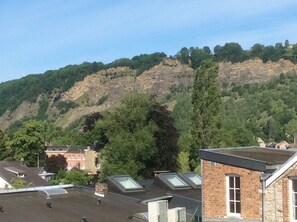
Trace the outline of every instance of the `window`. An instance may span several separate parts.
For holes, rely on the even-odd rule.
[[[193,188],[197,188],[201,187],[201,178],[197,173],[193,172],[190,172],[186,173],[179,173],[179,176],[184,180]]]
[[[190,185],[179,176],[175,173],[159,173],[161,174],[157,174],[156,178],[159,180],[168,187],[173,190],[184,189],[189,189],[191,188]]]
[[[123,192],[141,192],[145,191],[143,187],[139,184],[132,178],[128,175],[116,175],[108,177],[108,181],[110,182]]]
[[[296,179],[292,179],[290,184],[291,184],[291,212],[292,219],[295,221],[297,221],[297,177]]]
[[[229,175],[231,176],[227,176],[227,203],[228,215],[233,216],[240,216],[241,211],[240,196],[240,177],[236,175]]]

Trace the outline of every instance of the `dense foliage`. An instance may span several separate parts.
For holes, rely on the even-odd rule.
[[[219,109],[221,101],[220,92],[218,83],[217,79],[218,75],[218,64],[210,60],[206,60],[202,62],[200,67],[196,70],[194,78],[192,97],[193,110],[192,114],[191,127],[192,142],[190,152],[190,156],[191,170],[195,169],[199,160],[199,149],[205,149],[211,147],[217,147],[219,143],[218,134],[220,127]]]
[[[67,184],[84,185],[89,185],[91,182],[93,178],[83,171],[75,169],[68,171],[60,170],[57,175],[57,179],[50,182],[51,185],[63,184]]]
[[[54,155],[45,159],[45,170],[52,173],[57,173],[61,170],[66,170],[67,166],[67,162],[65,157],[59,154],[60,155]]]
[[[7,110],[13,111],[24,101],[35,102],[40,94],[48,95],[59,94],[68,90],[77,82],[83,80],[86,76],[106,68],[125,66],[136,69],[138,75],[159,63],[168,56],[164,53],[154,53],[152,54],[144,54],[136,56],[131,59],[120,59],[105,65],[100,62],[92,62],[94,63],[85,62],[79,65],[69,65],[63,68],[56,70],[49,70],[42,74],[34,74],[28,75],[20,79],[6,82],[0,84],[0,116]],[[64,112],[76,104],[72,104],[62,103],[57,106]],[[42,101],[40,113],[42,115],[47,107],[47,104]],[[40,115],[41,118],[45,116]]]
[[[154,99],[145,94],[131,93],[123,101],[122,105],[108,112],[100,113],[95,113],[78,120],[68,128],[64,130],[54,127],[53,123],[47,121],[46,111],[49,104],[48,99],[52,94],[57,95],[56,105],[61,114],[78,105],[73,102],[59,102],[59,95],[89,74],[105,68],[124,66],[136,69],[139,74],[157,64],[167,57],[165,53],[158,53],[136,56],[131,59],[120,59],[106,65],[99,63],[84,63],[80,65],[73,65],[54,71],[48,71],[42,75],[30,75],[21,79],[0,84],[0,116],[8,109],[13,110],[24,100],[35,101],[40,94],[39,103],[38,120],[18,121],[5,132],[0,131],[0,160],[23,159],[30,166],[36,166],[38,158],[42,158],[44,154],[44,141],[59,145],[69,144],[74,145],[93,146],[97,151],[101,151],[102,179],[111,174],[127,173],[137,178],[150,177],[152,170],[168,169],[173,171],[178,170],[186,171],[194,168],[197,164],[198,152],[197,148],[243,146],[256,145],[257,137],[261,137],[265,142],[286,140],[293,143],[293,135],[297,130],[297,105],[295,101],[297,93],[297,73],[282,75],[266,83],[258,84],[237,85],[229,89],[222,89],[220,98],[215,83],[215,77],[218,67],[208,60],[217,61],[241,62],[247,59],[260,58],[263,62],[276,61],[282,58],[297,63],[297,45],[291,45],[286,41],[285,45],[278,43],[274,46],[264,46],[256,43],[250,50],[245,50],[237,43],[227,43],[223,46],[216,46],[212,52],[207,45],[201,49],[196,47],[182,48],[176,56],[182,63],[192,66],[196,71],[193,89],[174,85],[170,88],[171,94],[165,97],[167,101],[176,100],[172,113]],[[89,178],[85,178],[80,172],[63,173],[59,171],[61,176],[58,182],[89,183]],[[102,104],[107,99],[108,94],[98,100],[98,104]],[[217,116],[219,121],[205,121]],[[82,179],[74,182],[75,176]],[[205,136],[201,130],[207,133]]]
[[[122,106],[111,112],[105,114],[103,119],[99,121],[97,127],[103,131],[108,141],[105,145],[101,155],[102,161],[102,174],[101,178],[114,174],[129,174],[135,178],[150,177],[153,171],[163,169],[176,170],[176,165],[178,151],[177,142],[177,133],[169,113],[164,107],[160,105],[152,98],[145,94],[138,93],[129,94],[123,99]]]
[[[190,47],[189,49],[185,47],[178,52],[177,57],[183,64],[191,64],[192,68],[196,69],[200,66],[201,62],[210,58],[218,62],[230,62],[234,63],[238,62],[242,62],[249,59],[260,58],[264,62],[272,61],[274,62],[280,59],[286,59],[296,64],[297,62],[297,44],[289,44],[288,40],[286,40],[284,45],[281,43],[276,43],[275,46],[266,46],[259,44],[254,44],[249,50],[245,50],[237,43],[233,42],[227,43],[223,46],[219,45],[215,46],[212,54],[208,46],[203,47],[202,49],[195,47]]]

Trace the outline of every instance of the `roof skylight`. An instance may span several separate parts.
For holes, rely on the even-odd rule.
[[[196,188],[200,186],[201,184],[201,178],[197,173],[193,172],[189,172],[187,173],[181,173],[179,174],[182,178],[183,179],[188,183],[194,188]]]
[[[188,183],[186,182],[180,177],[175,173],[160,173],[162,174],[158,174],[157,177],[158,178],[164,183],[172,189],[189,189],[190,187]]]
[[[128,175],[115,175],[117,176],[113,176],[109,177],[109,181],[123,192],[135,192],[144,191],[144,188],[139,184],[131,177]]]
[[[40,191],[44,192],[48,197],[57,195],[66,194],[68,193],[65,189],[61,188],[46,188],[42,190],[40,190]]]

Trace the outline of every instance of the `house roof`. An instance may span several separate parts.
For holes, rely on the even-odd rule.
[[[147,203],[149,201],[161,199],[169,199],[169,208],[182,207],[186,207],[187,213],[192,214],[197,210],[197,206],[200,210],[201,198],[201,187],[195,189],[191,188],[187,189],[172,189],[168,186],[163,183],[157,178],[147,180],[137,181],[144,188],[145,192],[122,192],[121,190],[109,183],[109,192],[128,198],[137,202],[143,203]]]
[[[49,184],[44,180],[35,172],[29,168],[27,166],[23,165],[21,161],[0,161],[0,177],[2,178],[9,183],[11,183],[12,179],[17,178],[19,177],[15,174],[25,174],[25,176],[21,178],[26,182],[27,185],[31,183],[35,186],[41,186]]]
[[[147,211],[147,206],[142,204],[127,200],[127,199],[109,192],[101,201],[101,205],[97,203],[97,198],[94,194],[94,189],[88,189],[75,187],[73,188],[67,189],[67,194],[57,195],[51,199],[45,199],[46,195],[41,195],[40,192],[30,192],[1,194],[0,197],[1,200],[0,204],[3,208],[3,212],[0,212],[1,221],[24,221],[37,222],[41,221],[46,222],[53,222],[51,221],[60,222],[72,222],[81,221],[85,217],[87,221],[103,221],[116,222],[120,221],[125,222],[131,221],[128,218],[136,213]]]
[[[200,155],[201,159],[207,160],[211,161],[230,165],[245,168],[263,172],[272,172],[279,168],[283,164],[291,158],[295,153],[295,152],[287,150],[280,150],[267,148],[251,147],[238,147],[234,148],[209,149],[200,150]]]
[[[46,152],[66,152],[68,150],[69,146],[65,145],[66,146],[46,146]]]
[[[86,147],[78,146],[63,145],[61,146],[46,146],[46,151],[44,152],[53,152],[70,153],[84,153],[84,151]]]
[[[84,153],[85,151],[84,152],[85,147],[77,146],[70,146],[66,153]]]
[[[82,221],[83,216],[89,221],[107,221],[111,222],[126,221],[130,221],[131,216],[138,214],[145,214],[148,210],[147,202],[163,199],[168,200],[169,208],[182,207],[186,207],[187,215],[187,222],[191,218],[193,214],[200,211],[201,201],[201,189],[174,190],[161,186],[155,179],[139,181],[140,186],[144,186],[145,192],[127,193],[122,193],[119,189],[115,189],[111,186],[103,198],[95,195],[95,190],[91,188],[81,187],[75,186],[71,188],[65,186],[66,192],[60,192],[60,194],[48,197],[40,187],[35,191],[15,193],[8,192],[0,194],[0,204],[3,208],[3,212],[0,212],[1,221],[26,221],[37,222],[41,221],[48,222],[54,221],[59,222],[66,222]],[[52,193],[47,190],[47,193]]]

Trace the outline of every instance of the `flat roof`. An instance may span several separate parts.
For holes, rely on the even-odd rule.
[[[265,171],[278,168],[278,166],[283,164],[293,156],[295,152],[288,150],[280,150],[271,148],[249,147],[237,147],[233,148],[228,148],[206,149],[200,150],[200,155],[201,159],[207,160],[220,163],[242,167],[259,171]]]
[[[52,221],[59,222],[73,222],[82,221],[83,216],[89,221],[103,221],[116,222],[121,221],[126,222],[130,221],[128,218],[136,213],[147,211],[147,206],[134,202],[130,201],[117,195],[114,195],[110,193],[103,198],[98,205],[97,198],[94,194],[94,190],[86,191],[79,188],[69,188],[67,194],[55,197],[54,199],[47,199],[42,195],[37,192],[32,192],[1,194],[0,197],[0,204],[3,208],[3,212],[0,212],[1,221],[9,221],[52,222]]]

